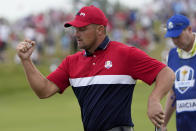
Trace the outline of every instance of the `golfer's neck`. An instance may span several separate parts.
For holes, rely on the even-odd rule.
[[[93,54],[97,48],[101,45],[104,40],[106,36],[103,36],[97,39],[97,40],[91,48],[87,50],[88,52]]]

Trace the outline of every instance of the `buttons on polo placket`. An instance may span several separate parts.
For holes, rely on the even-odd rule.
[[[97,55],[93,54],[93,62],[92,65],[95,66],[97,64],[94,62],[96,57],[96,56]]]

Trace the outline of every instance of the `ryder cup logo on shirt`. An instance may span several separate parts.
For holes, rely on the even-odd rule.
[[[193,68],[192,68],[188,66],[183,66],[179,68],[175,73],[176,74],[175,87],[181,94],[185,93],[190,87],[193,87],[195,82],[194,77],[194,72]]]
[[[108,69],[112,67],[112,62],[110,61],[106,61],[104,67]]]
[[[172,22],[169,22],[168,25],[168,29],[170,29],[174,28],[174,26]]]

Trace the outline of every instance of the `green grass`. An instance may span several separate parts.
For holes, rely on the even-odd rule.
[[[46,99],[38,99],[37,97],[29,87],[24,75],[24,73],[21,65],[17,65],[11,66],[7,65],[5,66],[1,65],[0,76],[0,131],[45,131],[43,130],[52,131],[56,130],[59,131],[83,131],[81,120],[79,106],[71,88],[69,88],[61,95],[58,94],[50,98]],[[139,82],[135,88],[134,94],[133,98],[132,111],[133,120],[135,124],[135,131],[152,131],[154,128],[147,116],[147,102],[148,96],[153,88],[143,83]],[[169,131],[175,131],[175,122],[174,115],[168,128]],[[44,68],[44,66],[39,67],[43,74],[47,74],[47,68]]]
[[[80,114],[78,105],[75,98],[71,95],[68,94],[72,94],[70,90],[60,97],[59,95],[58,95],[48,99],[42,100],[36,98],[34,94],[30,91],[25,91],[21,93],[17,93],[1,97],[0,104],[1,102],[1,107],[0,111],[1,115],[0,124],[0,130],[3,131],[45,131],[43,130],[52,131],[56,130],[61,131],[65,130],[74,131],[78,131],[82,130],[82,124],[80,118]]]
[[[68,88],[62,95],[58,94],[50,98],[46,99],[38,99],[29,86],[25,77],[23,69],[21,65],[15,65],[11,60],[4,64],[0,64],[0,131],[63,131],[83,131],[79,106],[71,88]],[[141,82],[138,82],[133,95],[132,114],[133,121],[135,125],[135,131],[153,131],[154,127],[148,118],[147,113],[147,100],[150,93],[153,88]],[[48,66],[50,62],[45,61],[41,66],[38,66],[39,70],[46,76],[49,72]],[[175,116],[174,114],[168,126],[168,131],[175,131]],[[151,56],[155,56],[155,58],[160,59],[159,55],[158,55],[163,48],[162,44],[161,46],[158,46],[156,51],[150,53]],[[12,50],[10,54],[15,54]],[[163,106],[165,100],[162,100]]]
[[[80,115],[80,111],[79,106],[75,97],[70,87],[61,95],[58,94],[50,98],[46,99],[38,99],[36,95],[33,92],[31,88],[29,88],[28,84],[24,76],[24,72],[23,71],[22,66],[18,65],[19,66],[10,66],[6,65],[6,67],[2,68],[3,66],[1,65],[0,76],[0,131],[43,131],[45,130],[52,131],[56,130],[61,131],[65,130],[74,131],[78,131],[82,130],[82,125]],[[43,67],[39,67],[39,69],[44,71]]]

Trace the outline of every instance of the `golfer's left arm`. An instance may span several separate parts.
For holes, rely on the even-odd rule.
[[[155,86],[149,97],[148,102],[148,116],[152,123],[158,127],[162,127],[160,126],[164,123],[164,119],[165,115],[163,111],[162,106],[160,102],[162,98],[166,95],[171,88],[172,88],[175,77],[175,75],[173,71],[168,67],[167,66],[163,68],[158,74],[155,81]]]

